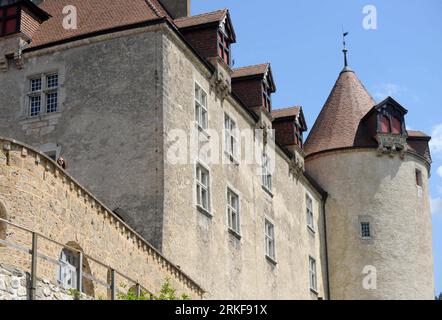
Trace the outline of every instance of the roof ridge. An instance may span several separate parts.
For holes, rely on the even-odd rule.
[[[211,12],[196,14],[198,15],[193,15],[185,17],[181,17],[181,18],[174,19],[174,21],[182,21],[187,19],[191,19],[196,17],[205,16],[212,14],[218,13],[221,12],[226,12],[230,11],[226,8],[222,9],[219,9]]]
[[[157,16],[157,17],[161,17],[161,14],[156,6],[149,0],[145,0],[146,3],[152,10]]]
[[[246,66],[235,68],[234,67],[233,71],[249,68],[261,66],[269,66],[272,64],[269,62],[265,63],[264,63],[252,65]]]

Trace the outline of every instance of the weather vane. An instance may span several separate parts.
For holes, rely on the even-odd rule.
[[[348,62],[347,57],[348,49],[346,47],[346,41],[345,37],[350,33],[348,32],[344,32],[344,28],[342,26],[343,38],[343,45],[344,61],[345,67],[348,67]]]

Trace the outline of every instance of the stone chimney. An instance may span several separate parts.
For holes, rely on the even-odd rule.
[[[165,8],[171,16],[175,19],[190,16],[190,0],[159,0],[159,1]]]

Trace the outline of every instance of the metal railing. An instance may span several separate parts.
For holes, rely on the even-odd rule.
[[[31,249],[25,247],[21,245],[6,240],[0,239],[0,245],[19,251],[23,252],[31,256],[30,285],[29,300],[36,300],[38,272],[38,258],[61,267],[67,263],[53,258],[52,258],[38,251],[39,241],[42,239],[78,255],[76,270],[77,271],[76,288],[64,288],[67,289],[75,289],[80,293],[84,293],[83,283],[83,279],[87,279],[103,286],[110,291],[110,300],[117,300],[117,295],[118,291],[115,277],[119,276],[135,286],[132,287],[135,291],[136,298],[140,298],[143,293],[152,296],[152,293],[145,288],[136,281],[127,276],[108,265],[105,264],[89,255],[86,254],[79,249],[58,242],[48,237],[33,231],[27,228],[6,220],[0,218],[0,225],[3,223],[14,228],[24,231],[32,236]],[[106,282],[96,278],[91,274],[84,272],[83,267],[84,258],[91,261],[106,269],[110,278]]]

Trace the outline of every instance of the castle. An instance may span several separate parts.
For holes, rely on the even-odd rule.
[[[346,63],[305,142],[303,134],[309,129],[301,107],[275,108],[270,97],[277,90],[270,64],[232,68],[231,46],[237,40],[228,9],[190,16],[190,0],[0,0],[0,137],[0,192],[0,298],[50,298],[61,288],[75,288],[92,298],[102,294],[114,299],[118,274],[151,292],[156,292],[165,278],[170,278],[177,290],[194,298],[217,299],[434,299],[430,204],[429,206],[430,138],[422,132],[406,130],[405,119],[407,110],[391,97],[377,104]],[[31,278],[31,288],[21,288],[16,274]],[[55,162],[62,157],[67,163],[66,169]],[[32,261],[28,252],[16,248],[32,248]]]

